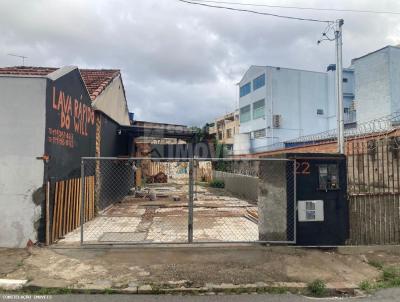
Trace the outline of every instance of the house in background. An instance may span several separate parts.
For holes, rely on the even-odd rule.
[[[79,183],[82,156],[113,156],[130,154],[129,141],[122,139],[116,130],[122,125],[129,125],[128,108],[121,76],[119,70],[105,70],[79,69],[74,66],[59,68],[29,67],[20,66],[0,68],[0,85],[2,109],[0,113],[0,138],[2,142],[0,146],[0,208],[2,215],[0,222],[0,247],[25,247],[28,241],[43,240],[45,232],[44,228],[45,216],[45,198],[44,185],[48,182],[55,186],[62,186],[66,191]],[[56,204],[49,204],[51,218],[55,212]],[[77,206],[78,202],[71,199],[71,205]],[[75,228],[80,220],[75,219]],[[63,236],[61,232],[56,236]]]
[[[228,152],[229,153],[233,152],[234,144],[234,138],[239,132],[239,112],[237,109],[236,111],[226,114],[220,117],[215,119],[214,122],[209,125],[213,125],[208,128],[209,135],[214,136],[219,143],[225,145]]]

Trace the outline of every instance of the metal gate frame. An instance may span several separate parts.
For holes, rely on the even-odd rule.
[[[198,158],[194,157],[182,158],[160,158],[138,157],[81,157],[81,179],[82,183],[81,196],[80,235],[80,244],[83,248],[84,246],[111,245],[163,245],[190,244],[194,245],[199,244],[235,244],[248,243],[271,244],[296,244],[297,230],[297,202],[296,191],[297,187],[296,180],[296,159],[280,158]],[[129,242],[107,243],[88,243],[84,241],[84,225],[86,221],[84,216],[85,210],[85,162],[90,160],[110,160],[133,161],[142,160],[165,161],[173,161],[180,162],[185,161],[189,163],[189,188],[188,211],[188,237],[187,242]],[[194,225],[193,221],[194,215],[194,172],[194,161],[276,161],[293,162],[293,211],[292,224],[293,240],[265,240],[243,241],[193,241],[193,235]],[[289,225],[289,221],[287,219],[287,225]]]

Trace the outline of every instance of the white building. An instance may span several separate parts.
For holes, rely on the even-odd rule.
[[[357,123],[363,123],[386,116],[400,113],[400,48],[396,46],[387,46],[383,48],[352,60],[352,66],[354,70],[355,82],[355,90],[357,113]]]
[[[336,127],[336,104],[334,92],[334,67],[327,72],[319,72],[276,67],[266,66],[251,66],[239,83],[240,131],[240,135],[236,137],[236,143],[235,154],[262,152],[271,149],[274,144],[302,136],[325,131]],[[346,70],[350,75],[343,78],[348,81],[352,74],[352,70]],[[353,98],[353,94],[349,92],[349,98]]]

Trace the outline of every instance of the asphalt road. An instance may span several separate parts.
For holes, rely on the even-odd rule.
[[[371,296],[359,298],[327,298],[321,299],[311,298],[293,295],[278,295],[258,294],[236,295],[215,295],[193,296],[158,295],[70,295],[40,296],[22,296],[0,295],[0,301],[37,301],[78,302],[76,301],[93,302],[119,301],[128,302],[182,302],[239,302],[284,302],[337,301],[347,302],[345,301],[368,302],[372,301],[389,302],[400,302],[400,288],[399,288],[380,291]]]

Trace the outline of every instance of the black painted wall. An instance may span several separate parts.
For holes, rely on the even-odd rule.
[[[48,177],[57,180],[67,179],[76,177],[80,177],[80,167],[81,157],[95,155],[95,113],[91,106],[91,100],[82,80],[79,71],[76,69],[65,75],[55,81],[48,80],[46,95],[46,118],[45,153],[49,156],[48,171]]]
[[[125,160],[100,160],[100,177],[98,178],[100,182],[98,201],[97,205],[100,210],[105,208],[112,204],[121,201],[128,193],[130,189],[134,184],[134,180],[133,161]],[[129,156],[131,152],[132,141],[127,135],[118,135],[119,124],[101,112],[98,112],[101,119],[101,132],[100,155],[102,157],[112,157]]]
[[[320,222],[299,222],[297,216],[297,245],[315,245],[319,246],[334,245],[344,245],[349,236],[349,212],[347,198],[347,178],[346,159],[344,155],[328,154],[288,154],[288,158],[296,158],[298,167],[296,181],[296,188],[297,200],[324,200],[324,221]],[[335,190],[319,190],[319,176],[318,165],[323,164],[335,164],[336,162],[339,166],[339,188]]]

